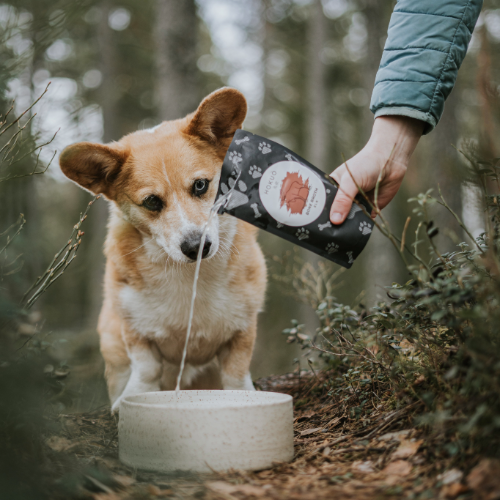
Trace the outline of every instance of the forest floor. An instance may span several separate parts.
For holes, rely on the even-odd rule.
[[[103,407],[89,413],[70,414],[55,416],[57,432],[45,438],[47,476],[54,478],[50,498],[85,498],[97,500],[117,500],[162,498],[224,500],[247,499],[362,499],[402,498],[415,499],[460,498],[491,499],[500,498],[500,463],[493,460],[474,460],[466,475],[446,459],[437,460],[432,450],[433,442],[412,425],[414,404],[395,411],[382,401],[370,416],[370,420],[349,417],[350,407],[331,403],[331,397],[317,390],[321,381],[309,371],[260,379],[256,384],[258,389],[291,394],[294,398],[295,457],[291,463],[276,464],[274,468],[258,472],[232,471],[227,473],[206,475],[186,474],[167,475],[133,470],[118,460],[117,421],[110,413],[109,407]]]

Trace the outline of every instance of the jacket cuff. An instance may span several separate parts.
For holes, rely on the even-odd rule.
[[[419,120],[425,122],[423,133],[425,135],[432,131],[436,127],[437,123],[436,119],[429,113],[424,112],[410,107],[400,106],[387,106],[379,109],[374,114],[375,118],[382,116],[405,116]]]

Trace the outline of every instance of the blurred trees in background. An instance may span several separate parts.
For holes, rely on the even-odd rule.
[[[145,0],[12,0],[0,3],[0,31],[11,34],[0,49],[0,102],[4,110],[14,97],[16,110],[23,110],[52,82],[28,131],[32,141],[45,142],[60,128],[55,140],[39,157],[46,165],[54,152],[73,142],[87,140],[103,142],[115,140],[132,131],[157,125],[161,120],[176,118],[194,110],[202,97],[224,84],[242,89],[250,104],[245,128],[283,143],[328,173],[363,147],[370,133],[373,118],[368,109],[371,92],[394,2],[369,0]],[[477,147],[487,158],[499,155],[493,144],[499,128],[500,42],[500,1],[487,0],[454,91],[438,129],[421,141],[402,189],[386,212],[396,234],[401,231],[408,214],[406,199],[439,183],[450,205],[479,232],[484,221],[474,205],[475,187],[463,182],[460,156],[454,147]],[[9,300],[15,303],[63,244],[90,196],[63,178],[55,162],[44,176],[27,177],[0,184],[0,233],[23,213],[28,223],[15,244],[24,267],[3,284],[3,309]],[[102,251],[107,214],[106,202],[101,200],[91,208],[80,255],[64,277],[45,294],[38,305],[44,319],[44,330],[68,338],[70,348],[59,355],[94,363],[99,357],[94,325],[101,305]],[[391,246],[375,233],[361,258],[335,291],[342,303],[362,301],[371,306],[378,297],[386,296],[383,286],[406,278]],[[295,350],[283,343],[280,333],[297,311],[297,299],[286,295],[278,280],[271,279],[266,310],[261,317],[259,338],[254,365],[254,375],[290,370]],[[291,245],[263,232],[260,239],[270,264],[270,276],[283,272],[273,259],[291,250]],[[459,229],[448,219],[438,222],[450,232],[438,237],[465,240]],[[90,372],[101,376],[99,364],[97,370],[79,369],[81,386]]]

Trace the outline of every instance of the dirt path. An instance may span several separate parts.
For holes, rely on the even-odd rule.
[[[294,396],[295,410],[294,428],[295,434],[295,458],[290,464],[278,464],[272,469],[253,473],[234,471],[225,474],[199,475],[186,474],[168,475],[136,471],[119,463],[116,420],[110,414],[108,406],[89,413],[58,416],[60,431],[46,439],[47,474],[55,478],[61,493],[51,498],[91,498],[98,500],[165,498],[220,500],[249,499],[359,499],[398,498],[421,499],[471,497],[472,491],[467,488],[462,472],[455,468],[442,473],[449,466],[446,460],[436,461],[430,449],[431,444],[411,426],[411,406],[391,410],[386,402],[371,410],[369,418],[356,418],[348,404],[332,403],[333,398],[321,391],[321,381],[309,373],[304,372],[258,380],[259,389],[287,393]],[[500,498],[494,495],[483,498]]]

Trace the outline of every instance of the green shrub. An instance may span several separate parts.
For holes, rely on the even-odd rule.
[[[408,201],[417,206],[413,211],[419,219],[415,242],[410,246],[405,242],[406,234],[396,238],[383,218],[377,224],[398,250],[412,279],[403,284],[394,284],[386,289],[389,300],[367,311],[362,306],[354,308],[338,303],[332,295],[325,295],[316,308],[321,325],[311,338],[297,322],[283,332],[290,342],[299,342],[304,349],[318,351],[325,369],[331,370],[327,385],[331,395],[349,403],[356,416],[367,415],[379,397],[397,406],[414,403],[417,424],[425,427],[443,442],[443,448],[450,456],[461,456],[460,450],[477,451],[497,455],[500,438],[500,263],[499,259],[500,197],[488,191],[498,188],[497,175],[499,168],[497,162],[479,162],[467,156],[474,168],[477,182],[483,189],[487,219],[487,231],[475,240],[442,198],[435,198],[430,191]],[[453,213],[462,228],[471,238],[470,244],[461,242],[454,252],[441,254],[434,241],[438,231],[430,216],[431,208],[439,205]],[[419,249],[426,243],[431,253],[430,260],[420,256]],[[294,273],[302,290],[308,289],[302,273]]]

